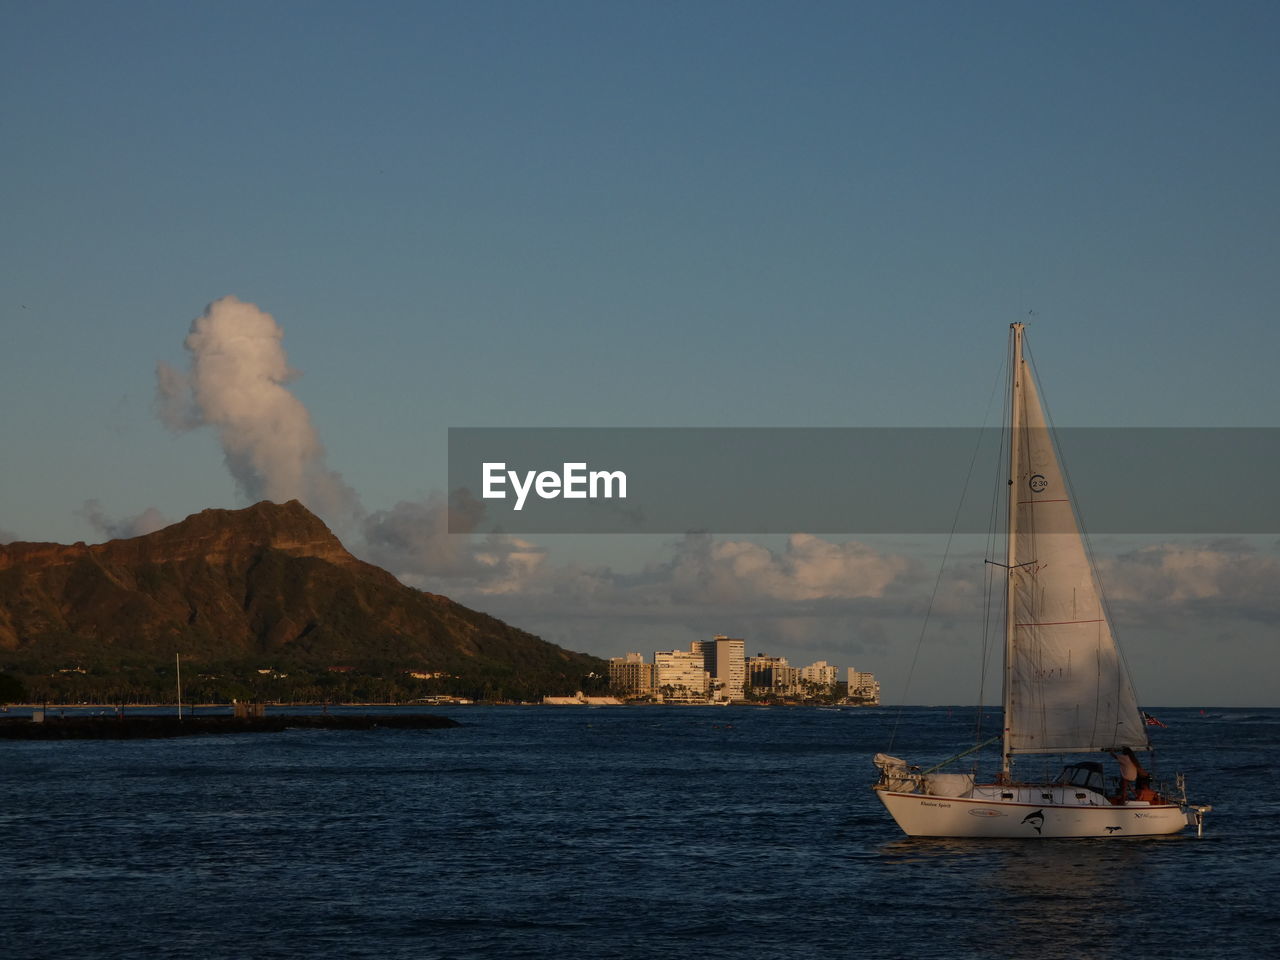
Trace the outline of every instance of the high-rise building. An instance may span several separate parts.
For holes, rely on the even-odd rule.
[[[836,685],[838,678],[838,668],[829,664],[825,661],[819,661],[800,669],[802,682],[816,687],[831,688]]]
[[[746,672],[745,643],[743,639],[717,635],[714,639],[705,641],[694,641],[690,650],[701,655],[711,683],[710,700],[740,700],[745,698]]]
[[[645,663],[641,653],[628,653],[623,657],[610,658],[609,669],[610,684],[614,691],[626,696],[647,696],[653,692],[653,665]]]
[[[667,699],[687,699],[706,700],[709,677],[704,665],[704,658],[701,652],[675,650],[671,651],[655,651],[653,669],[655,691]]]
[[[779,696],[788,696],[798,691],[800,670],[790,666],[785,657],[773,657],[760,654],[747,659],[747,683],[755,692]]]
[[[870,705],[878,705],[880,701],[880,685],[872,673],[860,672],[853,668],[848,668],[848,696],[850,700],[861,702]]]

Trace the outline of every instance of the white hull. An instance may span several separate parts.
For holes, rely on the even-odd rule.
[[[876,789],[877,795],[903,831],[910,836],[933,837],[1010,838],[1077,838],[1154,836],[1178,833],[1192,822],[1184,809],[1175,804],[1151,804],[1134,801],[1121,805],[1093,802],[1064,803],[1061,787],[1018,787],[1014,800],[981,797],[982,792],[1001,788],[975,787],[976,797],[941,797],[915,792],[905,793]],[[1053,794],[1052,801],[1030,802],[1034,796],[1043,797],[1042,789]]]

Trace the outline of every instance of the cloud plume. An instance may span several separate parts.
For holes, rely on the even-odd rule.
[[[251,501],[266,499],[281,503],[295,497],[332,522],[355,514],[359,503],[354,493],[325,462],[325,454],[305,405],[285,386],[298,375],[289,367],[282,343],[283,331],[271,315],[252,304],[229,295],[213,302],[193,321],[184,345],[190,356],[190,367],[185,373],[161,362],[157,368],[157,398],[160,417],[172,430],[183,431],[206,425],[216,428],[227,465],[240,491]]]
[[[108,516],[97,499],[89,499],[79,510],[75,511],[76,515],[88,522],[99,535],[108,539],[130,538],[155,532],[169,523],[156,507],[149,507],[136,516],[117,520]]]

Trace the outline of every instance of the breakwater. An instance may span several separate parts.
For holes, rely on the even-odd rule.
[[[43,740],[86,739],[146,739],[206,735],[250,733],[273,733],[291,729],[341,730],[400,729],[440,729],[460,726],[454,719],[434,714],[378,715],[326,715],[285,715],[250,717],[216,716],[179,717],[173,716],[139,716],[55,717],[37,723],[25,718],[0,719],[0,739]]]

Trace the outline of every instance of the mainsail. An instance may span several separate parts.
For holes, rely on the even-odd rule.
[[[1020,323],[1015,330],[1011,459],[1009,565],[1010,578],[1005,681],[1006,754],[1096,752],[1127,746],[1145,750],[1149,744],[1134,692],[1105,613],[1098,584],[1079,529],[1038,394],[1022,356]]]

